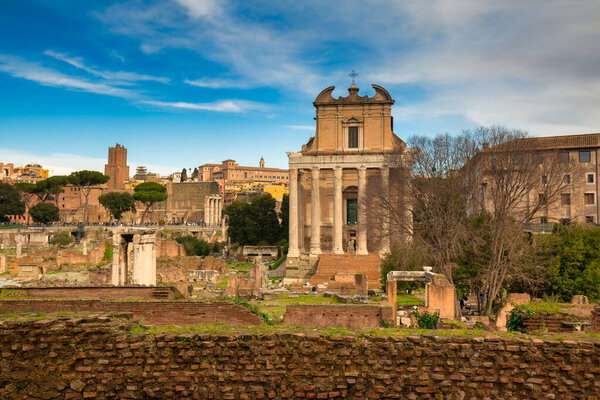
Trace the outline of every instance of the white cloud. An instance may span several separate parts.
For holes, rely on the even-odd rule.
[[[207,88],[215,89],[226,88],[247,88],[251,86],[238,80],[224,79],[220,79],[200,78],[202,79],[192,80],[187,79],[183,82],[192,86]]]
[[[132,72],[99,70],[86,65],[81,57],[72,57],[67,54],[55,52],[51,50],[46,50],[43,54],[64,62],[93,75],[112,81],[121,82],[152,81],[164,83],[168,83],[170,79],[163,77],[158,77],[142,74]]]
[[[16,167],[34,163],[42,165],[43,168],[48,169],[51,176],[56,175],[67,175],[75,171],[82,170],[92,170],[104,172],[104,166],[108,160],[74,154],[64,153],[54,153],[42,155],[6,148],[0,148],[0,160],[6,163],[13,163]],[[145,165],[150,172],[156,172],[163,176],[168,175],[177,170],[177,167],[152,164],[138,163],[129,159],[130,173],[132,177],[135,173],[135,166],[140,165]]]
[[[126,98],[132,98],[137,96],[137,93],[131,90],[117,87],[101,82],[93,82],[84,78],[69,76],[55,70],[44,67],[36,63],[26,61],[18,57],[0,54],[0,71],[10,74],[11,76],[26,79],[47,86],[60,87],[111,96]]]
[[[209,16],[213,15],[220,12],[220,8],[218,0],[175,0],[175,2],[184,7],[189,15],[193,18],[197,18]]]
[[[255,110],[267,110],[268,106],[262,103],[240,100],[222,100],[210,103],[200,103],[178,102],[148,101],[143,101],[142,103],[154,106],[168,108],[173,108],[191,110],[200,110],[235,113],[240,113]]]

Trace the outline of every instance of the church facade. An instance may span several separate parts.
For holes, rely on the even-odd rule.
[[[371,97],[358,95],[359,89],[352,83],[347,97],[332,98],[333,86],[322,91],[313,103],[316,109],[316,133],[302,148],[301,152],[289,152],[290,190],[289,242],[286,281],[290,283],[302,283],[314,276],[323,265],[327,256],[338,256],[326,261],[336,263],[341,273],[360,273],[360,265],[366,263],[377,264],[372,268],[379,268],[379,255],[387,253],[393,240],[404,240],[412,228],[408,192],[408,180],[412,172],[412,154],[403,141],[393,133],[393,118],[390,110],[395,101],[383,87],[372,84],[375,94]]]

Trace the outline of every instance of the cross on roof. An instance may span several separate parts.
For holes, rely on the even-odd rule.
[[[353,85],[355,83],[355,79],[359,74],[353,69],[350,74],[347,75],[350,77],[351,77]]]

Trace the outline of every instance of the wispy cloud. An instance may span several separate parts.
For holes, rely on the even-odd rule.
[[[70,89],[111,96],[126,98],[136,98],[138,94],[134,91],[117,87],[101,82],[93,82],[84,78],[66,75],[53,69],[47,68],[33,62],[26,61],[21,58],[9,55],[0,54],[0,71],[7,73],[14,77],[21,78],[35,82],[45,86],[61,87]]]
[[[183,82],[192,86],[207,88],[215,89],[228,88],[247,88],[252,86],[239,80],[225,79],[218,79],[202,78],[194,80],[187,79]]]
[[[64,62],[74,67],[82,70],[91,74],[108,80],[122,83],[125,82],[150,81],[165,83],[169,83],[169,79],[164,77],[157,77],[133,72],[117,71],[111,71],[101,70],[87,66],[82,58],[70,56],[65,53],[61,53],[50,50],[47,50],[43,53],[48,56]]]
[[[309,125],[284,125],[285,128],[290,129],[298,130],[311,131],[315,131],[315,126]]]
[[[260,110],[265,111],[268,109],[268,105],[262,103],[240,100],[222,100],[210,103],[171,102],[155,101],[149,100],[151,101],[143,101],[142,103],[154,106],[166,108],[173,108],[189,110],[201,110],[232,113],[241,113],[249,111],[255,111]]]

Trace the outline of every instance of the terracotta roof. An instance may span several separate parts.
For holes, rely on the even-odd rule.
[[[518,139],[518,141],[533,149],[545,150],[554,149],[566,149],[583,148],[600,147],[600,133],[592,133],[590,134],[583,134],[569,135],[545,137],[534,137],[522,139]]]

